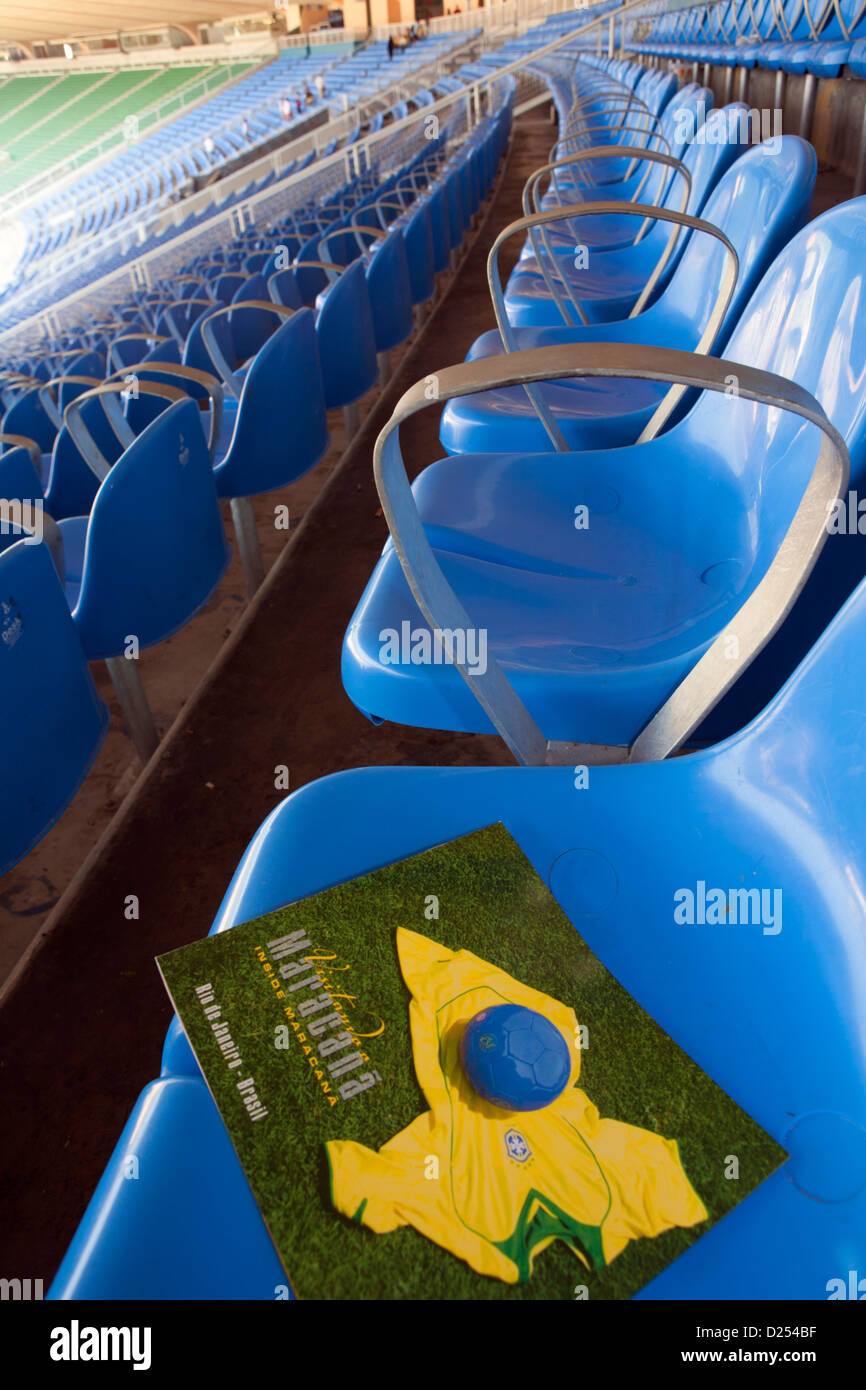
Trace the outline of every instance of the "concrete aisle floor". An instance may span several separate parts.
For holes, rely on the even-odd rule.
[[[342,635],[386,537],[372,475],[372,445],[397,396],[413,382],[463,357],[474,337],[494,323],[484,276],[487,251],[496,234],[520,212],[520,192],[529,173],[547,158],[553,132],[542,111],[520,119],[499,189],[479,238],[415,350],[409,353],[385,397],[375,403],[339,467],[332,453],[318,477],[299,494],[303,519],[254,611],[236,621],[243,600],[236,572],[198,622],[235,631],[210,679],[189,693],[220,643],[178,645],[163,654],[168,710],[184,707],[167,740],[109,830],[98,856],[53,914],[52,929],[0,1012],[0,1112],[3,1116],[0,1200],[0,1275],[51,1279],[141,1087],[158,1072],[162,1038],[172,1014],[152,958],[206,933],[240,856],[259,824],[284,794],[273,786],[276,766],[288,766],[291,790],[336,770],[374,764],[508,764],[511,758],[497,739],[371,725],[351,706],[339,679]],[[413,474],[440,454],[436,408],[414,418],[402,430],[404,454]],[[816,212],[848,194],[836,175],[819,178]],[[123,792],[122,762],[106,771],[106,787]],[[130,893],[140,898],[140,920],[127,921],[123,902]],[[104,823],[111,801],[104,795],[92,824]],[[171,669],[183,662],[178,688],[171,692]],[[63,844],[63,822],[53,833],[59,854]],[[279,499],[266,499],[264,517]]]

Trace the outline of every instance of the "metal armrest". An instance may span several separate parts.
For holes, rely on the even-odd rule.
[[[537,169],[527,180],[524,186],[522,204],[525,216],[540,211],[536,192],[538,183],[546,172],[551,172],[553,184],[555,188],[555,172],[557,168],[608,157],[611,151],[620,151],[619,146],[592,146],[577,154],[554,161]],[[632,163],[646,162],[668,165],[684,180],[685,188],[679,211],[685,213],[691,193],[692,183],[690,171],[679,159],[671,155],[669,145],[667,152],[643,149],[632,159]],[[642,238],[650,222],[646,222],[637,232],[633,244],[637,244]],[[662,180],[653,207],[658,207],[666,185]],[[640,192],[649,176],[648,170],[634,198],[628,201],[634,203],[638,202]],[[557,188],[556,193],[560,206],[564,206]],[[667,141],[659,135],[665,146]]]
[[[138,332],[118,335],[110,345],[108,353],[109,364],[118,372],[123,368],[117,366],[117,360],[114,354],[116,345],[121,342],[144,340],[154,345],[164,342],[168,340],[166,335],[158,335],[151,333]]]
[[[223,383],[236,400],[240,400],[242,385],[222,353],[216,340],[212,322],[217,318],[243,308],[255,308],[272,313],[278,317],[289,318],[295,311],[272,301],[245,300],[225,306],[216,306],[203,322],[201,328],[202,339],[211,361]]]
[[[124,450],[132,444],[136,436],[123,415],[119,397],[129,394],[129,388],[125,383],[108,381],[76,398],[67,405],[64,414],[64,422],[72,439],[84,460],[101,483],[108,475],[112,466],[99,449],[82,419],[82,408],[86,401],[99,397],[107,418],[119,442]],[[162,383],[139,381],[137,390],[141,393],[162,397],[171,402],[187,399],[186,392]]]
[[[7,445],[11,448],[20,447],[27,448],[38,478],[41,475],[42,457],[38,443],[31,438],[15,433],[0,432],[0,446]]]
[[[727,253],[725,272],[713,308],[695,351],[699,356],[707,353],[714,342],[736,287],[739,268],[737,253],[725,234],[712,224],[684,213],[640,204],[591,202],[522,218],[506,227],[495,240],[488,257],[488,282],[499,331],[507,354],[515,352],[515,340],[508,317],[498,271],[498,254],[500,246],[515,232],[551,221],[564,220],[571,217],[613,213],[644,217],[648,215],[673,224],[676,229],[686,227],[707,233],[722,243]],[[547,403],[539,391],[527,385],[527,394],[554,447],[559,451],[568,451],[568,445]],[[674,385],[665,396],[641,436],[641,443],[658,433],[685,392],[683,385]],[[642,311],[673,249],[673,237],[668,240],[660,258],[629,315],[634,318]],[[542,259],[538,259],[545,281],[552,290],[560,313],[566,318],[565,307],[552,285]],[[586,318],[566,281],[567,291],[586,325]],[[661,162],[671,162],[670,157],[660,156]]]
[[[171,375],[197,384],[203,387],[210,399],[211,415],[208,442],[208,448],[213,461],[220,434],[223,409],[223,390],[220,381],[212,374],[190,366],[155,360],[137,364],[133,367],[116,371],[112,376],[134,377],[138,380],[141,374]]]
[[[194,297],[186,299],[172,297],[166,300],[166,305],[164,312],[172,336],[177,344],[181,354],[185,347],[186,337],[180,330],[175,320],[174,311],[178,307],[196,305],[213,308],[216,304],[213,300],[200,297]]]
[[[390,229],[378,228],[359,223],[353,223],[351,227],[342,230],[350,234],[354,232],[356,235],[356,240],[362,253],[366,252],[370,247],[364,244],[360,237],[362,233],[375,238],[379,243],[384,243],[390,234]]]
[[[628,99],[620,98],[617,104],[607,106],[603,109],[591,112],[592,117],[604,117],[620,114],[621,121],[635,111],[647,119],[648,128],[660,126],[660,121],[643,101],[632,93]],[[567,135],[578,129],[584,121],[580,111],[586,112],[586,108],[592,105],[592,101],[588,100],[581,107],[579,103],[573,106],[568,116],[563,134]],[[608,122],[609,128],[614,132],[618,126],[616,122]]]
[[[578,135],[568,135],[555,142],[549,153],[549,162],[543,169],[550,169],[553,165],[567,156],[577,158],[585,147],[579,143],[597,131],[609,137],[611,133],[606,126],[590,126]],[[627,181],[632,175],[633,165],[639,162],[639,152],[650,147],[647,143],[633,145],[625,144],[616,146],[622,158],[631,157],[629,166],[622,178],[608,180],[597,186],[612,187],[619,183]],[[619,132],[626,131],[645,136],[647,140],[658,141],[664,152],[671,153],[669,141],[660,131],[647,130],[645,126],[633,126],[629,123],[625,123],[619,127]],[[574,151],[568,152],[562,148],[571,144],[578,145]],[[531,182],[544,171],[538,170],[526,182]]]
[[[71,382],[93,386],[99,385],[101,379],[83,375],[56,376],[41,384],[37,393],[40,403],[57,431],[62,427],[63,417],[51,388],[63,382]]]
[[[318,247],[320,254],[325,243],[330,239],[340,236],[352,236],[353,232],[363,229],[371,232],[379,238],[383,240],[386,234],[384,229],[375,229],[363,228],[356,224],[351,227],[340,226],[328,232],[319,240]],[[366,249],[358,236],[355,237],[362,252]],[[336,278],[329,274],[329,282]],[[338,267],[341,271],[347,267]],[[329,263],[322,262],[323,267]]]
[[[638,378],[727,393],[731,372],[737,376],[739,397],[786,410],[817,426],[823,432],[816,463],[791,523],[763,578],[680,684],[636,738],[622,761],[649,761],[665,758],[682,745],[781,625],[796,600],[826,540],[826,519],[830,504],[847,489],[850,464],[846,443],[828,420],[820,404],[805,390],[784,378],[740,364],[676,350],[615,343],[594,343],[537,348],[449,367],[437,372],[437,391],[431,402],[426,381],[417,382],[401,397],[374,447],[374,476],[394,547],[414,598],[430,627],[442,633],[449,660],[454,663],[519,763],[536,765],[555,760],[574,761],[574,745],[549,745],[496,659],[490,655],[483,673],[457,661],[454,636],[471,628],[471,620],[442,572],[420,518],[399,445],[399,424],[428,406],[481,391],[576,376]],[[736,636],[736,658],[729,656],[729,637]]]
[[[405,213],[411,210],[413,203],[404,203],[398,199],[384,197],[369,206],[377,210],[386,207],[398,209],[400,213]],[[383,223],[383,228],[387,230],[387,224]],[[393,221],[399,220],[396,217]]]

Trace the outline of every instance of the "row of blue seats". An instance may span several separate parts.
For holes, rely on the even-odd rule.
[[[866,353],[861,270],[866,200],[852,200],[808,223],[816,159],[803,140],[785,136],[776,148],[697,138],[708,94],[631,65],[568,55],[542,64],[559,113],[559,142],[524,190],[523,215],[496,237],[488,265],[497,330],[476,342],[466,363],[436,370],[445,457],[423,470],[410,489],[399,447],[400,421],[431,404],[423,381],[405,396],[376,445],[375,474],[391,535],[346,636],[343,680],[355,701],[373,714],[433,728],[498,729],[522,766],[511,768],[368,768],[325,779],[286,797],[250,841],[211,931],[216,932],[493,822],[505,823],[591,948],[679,1045],[787,1150],[788,1162],[641,1292],[642,1299],[825,1298],[829,1275],[866,1260],[866,1064],[860,1020],[866,989],[866,858],[862,830],[866,737],[855,691],[866,672],[866,557],[859,532],[828,537],[827,517],[861,479],[866,441]],[[273,1298],[287,1278],[177,1019],[164,1046],[161,1076],[143,1091],[58,1273],[51,1298]],[[785,928],[775,935],[673,926],[670,885],[699,880],[782,892]],[[445,641],[446,662],[392,667],[377,650],[383,630],[403,626]],[[523,255],[503,290],[498,283],[498,248],[514,234],[527,237]],[[485,633],[487,661],[471,667],[454,636]],[[729,690],[738,702],[721,739],[709,726]],[[676,233],[646,257],[640,249],[658,221]],[[483,451],[457,452],[466,423],[483,433]],[[127,1155],[135,1153],[148,1182],[123,1181]],[[744,699],[762,649],[774,662]],[[737,131],[736,108],[705,117]],[[692,117],[692,138],[678,141],[682,110]],[[513,429],[537,419],[515,453]],[[810,1020],[809,1047],[799,1046],[803,1017]]]
[[[866,57],[866,12],[860,0],[819,0],[814,8],[800,0],[722,0],[717,4],[693,7],[674,13],[661,14],[653,19],[648,36],[638,38],[624,34],[625,46],[633,53],[725,66],[747,68],[756,66],[791,73],[808,73],[821,78],[834,78],[848,64],[861,78]]]
[[[461,140],[418,138],[414,158],[384,179],[372,172],[348,186],[327,206],[309,205],[306,220],[293,217],[253,245],[226,248],[190,266],[166,291],[117,306],[114,322],[83,328],[74,343],[65,335],[53,351],[1,373],[0,490],[7,511],[0,565],[25,635],[8,664],[4,698],[27,755],[7,778],[0,808],[0,858],[7,869],[48,829],[75,793],[100,745],[106,718],[85,663],[105,659],[142,758],[154,751],[156,736],[138,675],[137,656],[187,623],[211,597],[230,559],[218,503],[229,501],[251,594],[263,576],[249,497],[283,488],[313,468],[329,446],[327,411],[356,403],[386,374],[388,354],[412,335],[416,310],[434,295],[437,276],[451,267],[490,185],[508,133],[513,83],[500,106]],[[31,752],[38,729],[40,757]]]

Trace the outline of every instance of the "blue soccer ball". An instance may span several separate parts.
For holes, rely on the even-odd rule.
[[[532,1111],[541,1109],[553,1102],[567,1086],[571,1073],[571,1059],[568,1044],[559,1030],[543,1015],[524,1006],[504,1004],[485,1009],[475,1015],[467,1024],[460,1043],[460,1059],[465,1074],[473,1089],[486,1101],[510,1111]]]

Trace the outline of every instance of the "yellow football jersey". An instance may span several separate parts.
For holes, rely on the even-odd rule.
[[[590,1270],[610,1262],[634,1238],[656,1235],[673,1226],[691,1226],[707,1218],[707,1212],[682,1168],[676,1142],[635,1126],[601,1117],[587,1095],[576,1087],[581,1057],[575,1045],[578,1023],[573,1011],[465,950],[455,952],[419,934],[400,928],[396,933],[401,972],[411,992],[410,1023],[416,1073],[430,1108],[376,1152],[350,1140],[327,1143],[333,1202],[339,1211],[381,1234],[407,1224],[467,1262],[475,1271],[513,1284],[529,1279],[536,1256],[557,1238],[563,1241]],[[481,1099],[466,1079],[458,1056],[464,1025],[481,1009],[504,1003],[521,1004],[546,1016],[566,1038],[574,1060],[569,1086],[544,1110],[510,1113]]]

